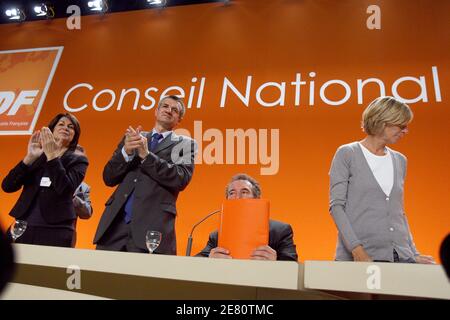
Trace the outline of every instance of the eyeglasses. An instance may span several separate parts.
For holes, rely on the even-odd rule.
[[[390,124],[386,124],[386,126],[391,127],[397,127],[401,130],[404,131],[402,130],[408,129],[408,125],[404,125]]]

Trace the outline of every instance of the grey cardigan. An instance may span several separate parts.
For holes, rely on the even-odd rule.
[[[336,251],[336,260],[352,261],[353,257],[351,251],[360,244],[374,260],[380,260],[393,261],[393,249],[397,251],[400,261],[409,261],[419,254],[415,247],[409,228],[403,205],[404,185],[406,170],[406,157],[400,153],[388,148],[393,160],[394,176],[394,182],[390,195],[386,196],[378,183],[369,166],[358,142],[339,146],[333,159],[330,171],[330,204],[329,209],[339,232]]]

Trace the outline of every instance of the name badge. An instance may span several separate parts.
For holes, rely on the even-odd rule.
[[[40,186],[43,187],[49,187],[51,185],[51,181],[49,177],[42,177],[40,182]]]

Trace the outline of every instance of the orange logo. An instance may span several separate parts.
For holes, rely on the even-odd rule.
[[[16,50],[4,51],[0,51],[0,135],[22,135],[31,134],[37,121],[59,60],[62,53],[63,47],[51,47],[47,48],[40,48]]]

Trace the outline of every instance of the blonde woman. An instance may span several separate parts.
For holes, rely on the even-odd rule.
[[[413,120],[413,114],[409,106],[392,97],[380,97],[371,102],[362,114],[362,126],[366,136],[363,140],[343,145],[338,148],[332,162],[330,173],[330,211],[339,232],[336,251],[336,260],[347,261],[374,261],[420,263],[434,263],[433,257],[420,255],[413,241],[404,209],[403,199],[407,160],[403,154],[391,149],[387,145],[395,144],[408,133],[408,124]]]

